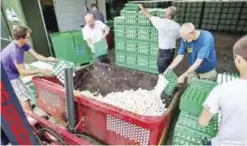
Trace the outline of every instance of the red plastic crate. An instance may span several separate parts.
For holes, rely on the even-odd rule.
[[[101,141],[107,144],[116,145],[125,145],[129,144],[134,145],[155,145],[160,144],[164,137],[165,137],[169,122],[171,118],[171,113],[175,106],[178,101],[178,95],[175,95],[172,102],[166,112],[161,116],[144,116],[138,115],[128,111],[126,111],[112,105],[102,103],[93,99],[81,96],[75,96],[75,108],[76,116],[78,120],[78,130],[91,136],[96,139]],[[59,85],[56,79],[47,78],[41,77],[36,77],[32,79],[36,89],[37,99],[37,105],[42,109],[57,119],[67,121],[66,117],[65,90],[61,85]]]

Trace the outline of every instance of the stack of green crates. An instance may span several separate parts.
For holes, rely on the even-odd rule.
[[[218,115],[214,116],[212,120],[210,121],[209,125],[204,128],[200,127],[198,122],[198,118],[203,108],[202,104],[204,102],[208,95],[211,91],[217,84],[218,83],[210,81],[195,79],[193,79],[191,83],[187,88],[183,94],[181,98],[179,107],[181,111],[180,115],[175,127],[172,144],[175,145],[206,145],[208,141],[209,141],[214,137],[215,137],[218,131]]]
[[[66,60],[72,62],[77,65],[89,62],[91,62],[93,58],[92,57],[91,51],[86,42],[83,38],[81,31],[70,31],[68,32],[56,33],[50,34],[51,41],[52,43],[56,58],[63,59],[61,60]]]
[[[157,66],[158,48],[158,31],[152,26],[150,22],[141,12],[136,4],[131,4],[129,3],[125,5],[124,10],[121,10],[121,16],[114,18],[115,53],[116,60],[115,64],[118,66],[125,67],[146,72],[158,74]],[[153,16],[157,16],[157,14],[163,18],[165,14],[165,9],[147,9]]]

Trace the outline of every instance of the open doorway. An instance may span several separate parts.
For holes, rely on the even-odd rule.
[[[48,34],[49,33],[59,32],[58,24],[57,22],[54,6],[53,0],[40,0],[40,2],[42,10],[45,23]]]

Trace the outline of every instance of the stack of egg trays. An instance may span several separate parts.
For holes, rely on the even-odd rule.
[[[126,31],[125,38],[129,40],[137,40],[138,39],[137,36],[137,28],[139,27],[135,26],[126,26]]]
[[[125,36],[125,31],[126,33],[125,28],[126,30],[125,25],[125,17],[119,16],[121,17],[115,17],[114,20],[114,34],[115,38],[124,38]]]
[[[150,29],[150,41],[153,42],[158,42],[158,31],[155,27],[151,26]]]
[[[174,70],[169,70],[165,73],[164,77],[165,75],[165,77],[168,81],[169,82],[165,89],[165,93],[168,95],[172,95],[174,90],[175,90],[175,89],[177,85],[177,75],[172,71]]]
[[[184,111],[192,115],[192,116],[199,117],[200,114],[203,108],[203,106],[202,105],[205,100],[211,91],[217,84],[216,82],[208,81],[206,80],[192,79],[192,81],[183,94],[181,98],[180,104],[179,106],[180,110]]]
[[[161,18],[164,18],[165,17],[166,9],[157,9],[157,16]]]
[[[172,144],[175,145],[203,145],[207,144],[207,142],[211,140],[211,138],[215,137],[218,131],[218,117],[217,115],[213,117],[214,118],[210,121],[209,125],[203,128],[199,126],[198,122],[198,118],[192,116],[187,113],[182,111],[179,116],[179,118],[176,124],[174,132]]]
[[[235,73],[224,72],[224,73],[221,74],[221,73],[217,75],[217,82],[218,84],[222,84],[235,80],[239,78],[239,76]]]
[[[152,27],[146,26],[139,26],[137,29],[138,35],[137,33],[138,37],[138,40],[146,41],[150,41],[150,35],[151,31],[150,28]]]

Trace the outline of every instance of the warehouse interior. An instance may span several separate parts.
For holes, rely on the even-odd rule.
[[[228,76],[233,80],[239,73],[234,63],[233,46],[241,37],[247,34],[247,2],[243,0],[234,1],[228,0],[177,0],[173,1],[165,0],[72,0],[19,0],[15,1],[3,0],[1,7],[1,50],[5,48],[10,41],[12,28],[15,23],[28,26],[32,29],[31,44],[35,51],[47,57],[52,56],[59,60],[52,64],[37,61],[31,56],[26,56],[25,62],[28,69],[44,68],[51,69],[56,77],[34,76],[25,78],[25,84],[33,97],[31,102],[37,115],[27,114],[28,120],[33,119],[30,125],[31,129],[37,131],[34,136],[41,143],[50,145],[57,144],[68,145],[77,144],[86,145],[90,144],[97,145],[101,144],[120,145],[206,145],[209,140],[215,136],[218,130],[218,115],[214,116],[209,126],[204,129],[198,127],[198,109],[202,109],[202,103],[194,109],[192,105],[194,101],[187,96],[188,91],[195,92],[199,98],[199,90],[205,95],[201,98],[206,98],[212,89],[218,84],[218,77]],[[177,14],[174,20],[181,25],[187,22],[193,23],[197,29],[209,31],[213,34],[217,59],[216,70],[218,74],[216,81],[212,82],[194,80],[195,86],[177,84],[175,80],[189,68],[189,55],[185,54],[185,59],[173,71],[168,72],[169,76],[168,84],[171,90],[166,89],[162,92],[161,101],[165,101],[162,114],[150,114],[141,108],[133,108],[127,109],[127,105],[123,108],[116,100],[118,99],[120,103],[126,104],[123,100],[127,94],[131,95],[134,91],[145,99],[147,95],[159,101],[152,91],[158,80],[157,58],[158,54],[158,32],[139,10],[137,4],[142,4],[152,14],[163,19],[166,7],[173,6],[177,7]],[[105,19],[105,24],[111,29],[109,34],[106,38],[108,56],[112,64],[101,64],[95,63],[95,57],[82,34],[82,29],[85,25],[84,17],[93,2],[97,4]],[[20,22],[13,22],[7,18],[6,9],[14,9],[20,19]],[[74,72],[72,78],[66,77],[66,73],[59,71],[69,66]],[[112,101],[106,101],[118,95],[114,92],[124,92],[128,92]],[[178,39],[175,47],[177,53],[182,39]],[[73,101],[68,99],[73,93]],[[103,97],[100,101],[95,97]],[[137,99],[134,104],[138,105]],[[200,88],[205,85],[205,89]],[[49,139],[49,134],[53,136]]]

